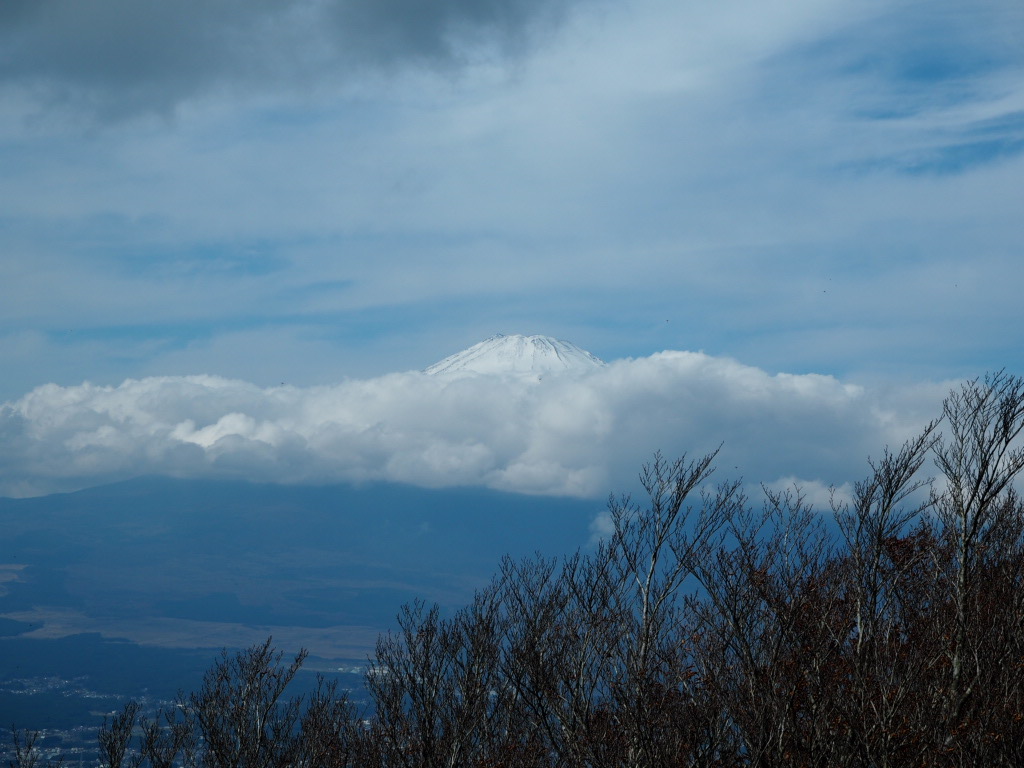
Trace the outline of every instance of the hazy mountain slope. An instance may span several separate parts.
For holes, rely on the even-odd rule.
[[[232,638],[254,637],[270,626],[292,634],[324,656],[369,649],[378,631],[391,625],[400,604],[418,596],[452,607],[463,604],[495,571],[503,554],[520,556],[541,550],[555,555],[587,544],[589,523],[602,506],[593,502],[520,496],[476,489],[428,490],[398,485],[302,487],[148,478],[66,494],[27,499],[0,499],[0,575],[0,615],[29,624],[34,636],[56,636],[89,630],[151,644],[184,647],[233,645]]]

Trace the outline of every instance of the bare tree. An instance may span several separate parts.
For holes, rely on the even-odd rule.
[[[188,716],[188,710],[179,706],[175,706],[170,709],[159,712],[153,720],[142,718],[140,722],[141,733],[139,750],[144,761],[152,768],[173,768],[180,765],[186,768],[194,768],[196,763],[198,740],[194,721]]]
[[[138,768],[142,760],[141,753],[131,751],[130,746],[141,707],[136,701],[129,701],[119,714],[114,715],[108,723],[106,716],[98,733],[98,739],[101,759],[105,762],[106,768],[121,768],[126,765],[130,768]]]
[[[19,730],[12,725],[11,730],[11,742],[14,756],[8,762],[9,768],[37,768],[44,764],[43,757],[37,744],[40,735],[38,731]],[[55,763],[47,761],[47,765],[54,765],[59,768],[65,763],[64,758],[60,757]]]
[[[283,701],[282,696],[308,654],[301,649],[289,664],[283,665],[283,653],[272,648],[272,641],[269,637],[265,642],[234,654],[222,653],[221,657],[205,675],[201,689],[189,696],[182,704],[194,719],[203,743],[201,764],[210,768],[272,768],[290,763],[297,742],[297,728],[300,712],[300,700]]]
[[[616,665],[608,682],[626,743],[625,764],[660,765],[677,764],[679,745],[660,715],[667,708],[683,708],[693,692],[686,690],[690,667],[680,640],[683,635],[683,587],[711,548],[712,539],[744,503],[737,481],[724,484],[714,491],[704,487],[713,472],[716,451],[694,461],[684,456],[670,463],[659,454],[641,471],[641,482],[649,499],[643,508],[627,499],[609,504],[614,530],[606,555],[611,563],[603,570],[612,575],[613,583],[606,592],[618,602],[617,618],[620,623],[614,645]]]
[[[943,409],[949,436],[938,443],[935,449],[935,462],[945,478],[945,487],[935,500],[939,515],[954,544],[953,621],[953,641],[949,656],[951,677],[947,714],[949,721],[963,720],[977,683],[984,678],[979,656],[971,646],[971,605],[980,599],[982,561],[1015,506],[1004,503],[1012,482],[1024,467],[1024,449],[1017,440],[1024,428],[1024,380],[1001,371],[966,383],[945,398]]]
[[[318,679],[317,687],[306,703],[298,729],[298,744],[294,751],[291,765],[297,768],[342,768],[370,765],[368,758],[370,754],[366,749],[361,715],[343,693],[338,691],[337,681],[326,682],[322,677]]]
[[[922,588],[935,580],[921,581],[921,569],[934,561],[934,538],[927,527],[910,540],[904,539],[934,501],[924,493],[931,481],[917,477],[929,451],[936,445],[937,422],[930,422],[923,431],[894,454],[885,448],[881,460],[868,462],[872,471],[868,478],[855,484],[851,503],[833,502],[833,510],[846,546],[847,576],[846,597],[850,604],[853,624],[847,649],[849,678],[843,703],[843,762],[847,764],[898,765],[926,746],[906,724],[921,714],[917,686],[935,665],[935,655],[921,646],[927,640],[920,631],[911,633],[914,614],[926,601]]]

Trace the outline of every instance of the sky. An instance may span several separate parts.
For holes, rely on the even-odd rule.
[[[527,492],[596,495],[635,471],[639,455],[731,445],[736,468],[770,481],[792,474],[813,483],[843,482],[842,465],[908,432],[934,412],[951,382],[997,369],[1024,372],[1024,259],[1024,6],[1015,0],[828,0],[685,2],[662,0],[184,0],[180,2],[10,0],[0,5],[0,341],[0,494],[46,493],[153,470],[182,475],[222,473],[300,482],[358,478],[483,485]],[[412,372],[498,332],[539,333],[569,340],[615,364],[583,383],[481,386],[457,398]]]

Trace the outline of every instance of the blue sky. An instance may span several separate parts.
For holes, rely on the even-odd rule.
[[[130,0],[33,0],[0,6],[0,401],[15,403],[42,384],[119,386],[126,378],[204,374],[237,379],[259,387],[324,385],[423,367],[494,333],[542,333],[571,340],[607,360],[697,349],[771,373],[821,374],[866,387],[925,386],[1000,368],[1024,370],[1021,249],[1024,238],[1024,7],[1018,2],[795,0],[782,6],[747,0],[706,4],[656,0],[437,0],[137,3]]]

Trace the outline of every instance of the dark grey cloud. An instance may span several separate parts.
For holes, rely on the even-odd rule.
[[[166,109],[182,98],[228,73],[237,55],[230,40],[231,34],[267,11],[265,5],[253,4],[251,11],[243,12],[244,4],[225,2],[136,3],[129,0],[108,0],[85,4],[72,0],[42,0],[5,6],[0,21],[0,75],[5,85],[27,86],[35,95],[52,102],[70,102],[106,113],[131,112],[146,109]]]
[[[379,0],[375,2],[348,1],[330,3],[328,13],[341,43],[359,60],[385,64],[413,59],[438,64],[457,64],[463,57],[463,47],[492,46],[504,54],[520,52],[535,33],[559,22],[572,0],[412,0]]]
[[[533,39],[558,25],[570,5],[581,0],[373,0],[182,0],[172,3],[131,0],[14,0],[0,4],[0,85],[26,87],[33,96],[51,103],[69,103],[107,116],[169,110],[185,98],[223,86],[309,85],[365,68],[392,70],[409,64],[445,68],[457,67],[478,54],[513,56],[525,50]]]

